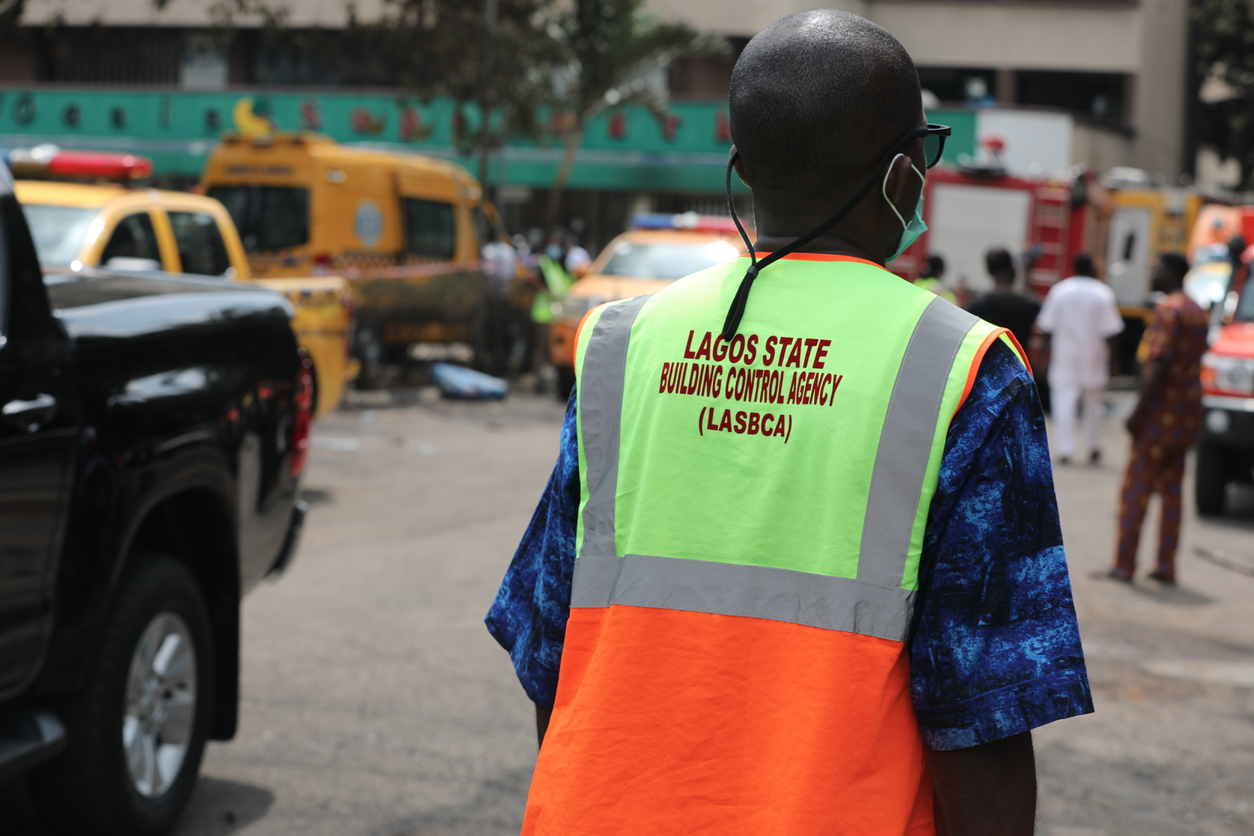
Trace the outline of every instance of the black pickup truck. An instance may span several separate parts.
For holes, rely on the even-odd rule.
[[[44,276],[7,171],[0,165],[0,782],[24,773],[39,813],[57,833],[141,836],[169,832],[193,790],[206,740],[227,740],[235,734],[238,697],[240,600],[246,591],[284,567],[293,553],[304,515],[297,484],[307,456],[311,399],[310,367],[291,332],[288,303],[277,294],[218,281],[88,272]]]

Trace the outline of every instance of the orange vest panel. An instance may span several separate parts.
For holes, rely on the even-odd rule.
[[[931,781],[909,691],[909,666],[905,643],[765,619],[617,605],[609,608],[578,608],[571,610],[555,708],[537,764],[522,833],[528,836],[647,836],[708,834],[712,836],[894,836],[934,834]]]

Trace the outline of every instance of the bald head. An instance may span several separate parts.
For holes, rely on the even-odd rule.
[[[820,9],[795,14],[777,21],[750,41],[734,67],[730,91],[730,121],[732,137],[742,159],[746,176],[754,186],[814,195],[844,185],[851,178],[864,177],[891,145],[920,122],[922,111],[919,81],[912,59],[892,34],[859,16],[834,10]]]

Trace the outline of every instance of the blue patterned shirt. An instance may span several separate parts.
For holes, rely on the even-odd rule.
[[[1032,378],[1005,343],[996,341],[985,356],[970,394],[951,423],[924,538],[916,612],[909,641],[911,696],[926,745],[939,750],[965,748],[1011,736],[1053,721],[1093,711],[1063,548],[1043,414]],[[509,653],[525,692],[539,705],[553,706],[569,609],[580,489],[579,482],[575,398],[573,392],[563,424],[559,457],[543,495],[486,618],[489,631]]]

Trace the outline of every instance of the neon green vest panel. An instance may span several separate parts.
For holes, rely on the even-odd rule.
[[[729,345],[718,335],[746,265],[740,259],[697,273],[653,295],[606,305],[592,313],[581,329],[577,352],[581,497],[573,606],[605,606],[616,587],[638,604],[668,593],[634,588],[622,560],[652,560],[649,578],[658,577],[657,560],[684,576],[710,562],[768,569],[730,601],[721,600],[723,580],[714,580],[708,611],[769,617],[773,599],[793,601],[786,619],[902,641],[908,631],[924,531],[950,421],[965,396],[972,373],[989,342],[1004,332],[867,261],[795,255],[770,265],[756,280],[740,330]]]

